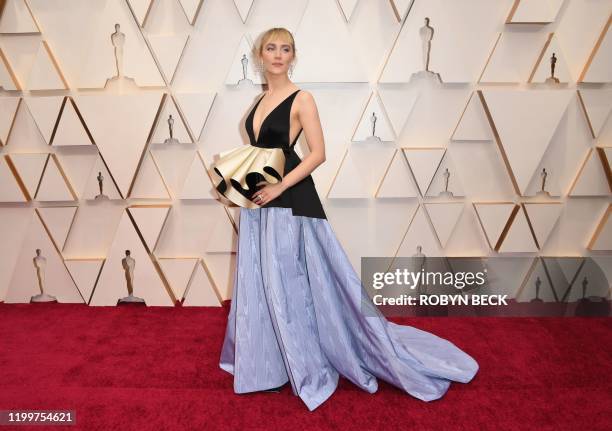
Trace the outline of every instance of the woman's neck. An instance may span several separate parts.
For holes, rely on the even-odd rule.
[[[286,75],[266,75],[267,87],[267,94],[274,94],[278,92],[283,92],[283,90],[294,85],[288,78]]]

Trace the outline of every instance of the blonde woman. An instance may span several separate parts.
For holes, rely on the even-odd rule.
[[[235,393],[276,392],[289,381],[293,394],[300,397],[312,412],[335,392],[340,374],[368,393],[376,393],[378,377],[426,402],[443,396],[452,381],[469,382],[479,369],[476,361],[450,342],[422,330],[389,322],[371,302],[361,303],[367,294],[328,222],[310,173],[325,160],[324,138],[314,98],[310,93],[295,86],[287,76],[296,59],[296,47],[291,33],[283,28],[272,28],[261,35],[256,54],[268,85],[267,91],[257,100],[246,119],[245,126],[250,143],[223,159],[216,172],[223,178],[216,189],[241,206],[236,271],[229,316],[220,358],[220,367],[234,376]],[[295,151],[294,146],[303,130],[310,152],[301,160]],[[227,174],[226,166],[232,166],[234,175]]]

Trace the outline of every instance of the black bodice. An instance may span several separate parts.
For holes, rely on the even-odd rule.
[[[285,156],[284,176],[298,165],[301,161],[294,148],[302,129],[292,143],[289,143],[290,135],[290,114],[293,101],[300,89],[298,89],[279,104],[268,114],[261,124],[257,139],[254,134],[253,123],[254,114],[263,97],[258,100],[245,120],[245,127],[252,146],[267,148],[282,148]],[[275,199],[262,206],[262,208],[271,207],[281,207],[292,208],[293,216],[304,216],[327,219],[315,187],[312,176],[308,175],[303,179],[287,189]]]

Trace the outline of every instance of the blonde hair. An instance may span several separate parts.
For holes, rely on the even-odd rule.
[[[259,43],[255,47],[253,53],[255,60],[260,60],[259,59],[262,54],[263,48],[268,41],[277,38],[291,45],[295,60],[296,56],[295,41],[291,32],[285,28],[281,27],[275,27],[269,29],[260,35],[259,39]]]

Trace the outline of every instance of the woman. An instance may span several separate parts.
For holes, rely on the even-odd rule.
[[[235,282],[226,331],[220,359],[220,368],[234,375],[234,392],[276,391],[289,381],[294,394],[299,396],[311,412],[335,392],[340,374],[367,392],[373,393],[378,389],[376,376],[425,401],[437,399],[444,395],[452,381],[469,382],[479,369],[475,360],[449,342],[427,332],[387,321],[371,302],[327,220],[310,173],[325,160],[324,140],[316,105],[311,94],[296,87],[286,74],[295,60],[295,45],[291,33],[283,28],[272,28],[262,35],[257,55],[266,77],[269,89],[255,104],[246,119],[245,126],[251,143],[239,157],[235,152],[214,169],[222,179],[217,189],[241,205]],[[301,161],[293,147],[303,129],[310,151]],[[230,165],[240,174],[230,177],[225,168]]]

